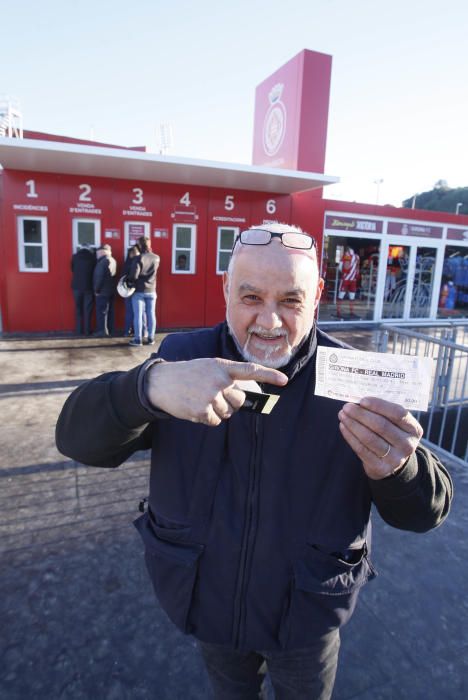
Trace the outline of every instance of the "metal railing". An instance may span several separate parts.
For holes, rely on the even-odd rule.
[[[380,326],[378,337],[378,351],[399,354],[424,356],[433,358],[433,366],[429,407],[427,412],[415,412],[416,417],[424,429],[423,443],[464,466],[468,466],[468,348],[467,344],[468,334],[468,324],[454,322],[449,325],[429,327],[426,333],[388,324]]]

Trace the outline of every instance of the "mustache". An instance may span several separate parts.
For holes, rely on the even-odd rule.
[[[258,336],[267,338],[286,337],[288,332],[284,329],[274,329],[270,331],[267,331],[263,328],[259,326],[255,325],[249,327],[247,331],[248,335],[256,334]]]

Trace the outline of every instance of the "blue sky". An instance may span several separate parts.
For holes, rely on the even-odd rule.
[[[341,176],[343,182],[327,189],[329,197],[399,205],[404,197],[432,188],[437,179],[447,179],[449,186],[468,186],[468,97],[466,32],[468,27],[468,3],[463,0],[392,0],[301,0],[293,1],[237,0],[236,4],[216,1],[104,0],[49,0],[16,2],[0,0],[0,94],[19,98],[26,128],[127,145],[146,145],[155,150],[159,123],[170,122],[175,139],[171,155],[243,163],[251,162],[255,86],[304,48],[333,55],[326,174]]]

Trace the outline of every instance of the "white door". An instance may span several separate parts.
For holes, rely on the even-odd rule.
[[[436,271],[441,266],[436,264],[442,254],[439,243],[429,240],[409,241],[400,237],[390,237],[383,244],[381,267],[379,278],[378,292],[379,304],[381,311],[380,316],[382,320],[403,320],[431,318],[434,314],[434,303]]]
[[[100,246],[101,236],[101,222],[97,219],[84,219],[74,218],[72,222],[72,236],[73,254],[77,251],[79,247],[86,246],[90,246],[96,248]]]

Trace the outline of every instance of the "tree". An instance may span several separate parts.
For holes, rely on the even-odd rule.
[[[455,213],[457,210],[457,204],[462,203],[458,210],[459,213],[468,215],[468,187],[450,188],[445,180],[438,180],[435,184],[432,190],[414,195],[403,201],[402,206],[406,208],[413,208],[425,210]]]

